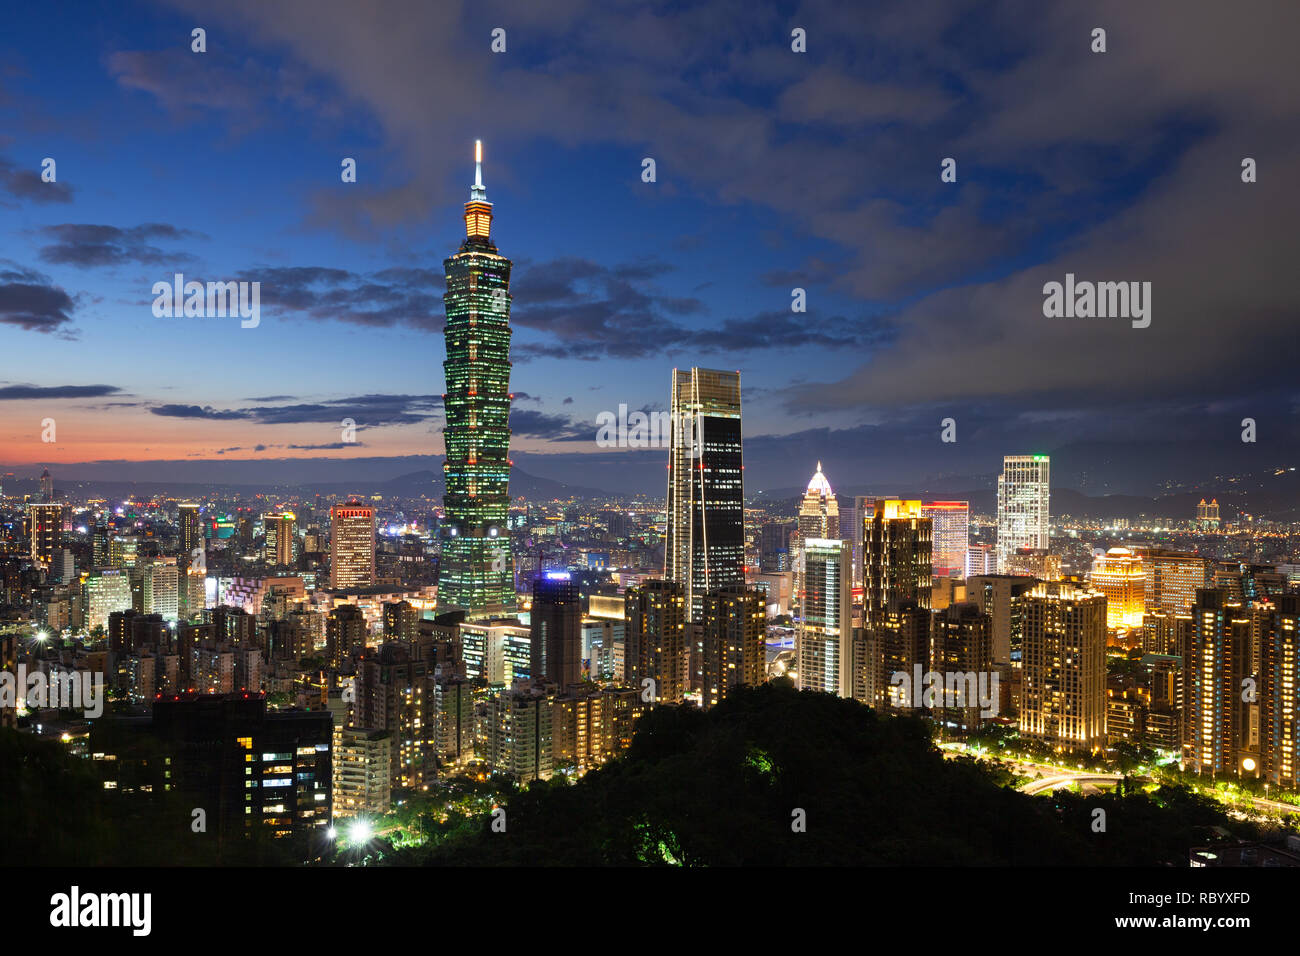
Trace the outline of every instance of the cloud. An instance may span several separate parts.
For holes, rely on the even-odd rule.
[[[0,156],[0,193],[4,193],[17,199],[40,203],[67,203],[72,201],[73,188],[66,183],[57,181],[47,182],[43,180],[40,168],[18,168],[5,158]]]
[[[9,386],[0,386],[0,401],[12,400],[86,398],[107,396],[117,394],[122,391],[119,387],[107,385],[90,385],[78,386],[74,385],[52,386],[13,385]]]
[[[596,430],[594,425],[590,426],[575,422],[563,415],[550,415],[534,410],[512,409],[510,416],[510,427],[513,436],[545,438],[554,441],[594,441]]]
[[[441,407],[441,395],[396,395],[370,394],[318,403],[303,403],[287,405],[262,405],[239,409],[221,409],[210,406],[175,404],[160,404],[149,409],[152,414],[164,417],[220,421],[235,420],[267,425],[280,424],[329,423],[340,426],[343,419],[350,418],[360,427],[375,427],[389,425],[418,424],[435,418]]]
[[[47,276],[0,259],[0,325],[12,325],[26,330],[46,333],[61,332],[71,323],[75,304],[73,298],[60,287],[54,285]]]
[[[190,262],[194,258],[186,253],[167,252],[149,243],[153,240],[177,241],[184,238],[201,237],[201,234],[160,223],[147,223],[127,229],[106,225],[84,224],[61,224],[42,228],[41,233],[55,240],[40,250],[39,257],[48,262],[85,268],[136,263],[149,264]]]

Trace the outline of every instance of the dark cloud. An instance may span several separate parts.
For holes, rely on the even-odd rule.
[[[294,313],[319,321],[340,321],[368,327],[387,327],[406,326],[432,331],[442,330],[443,321],[441,296],[445,288],[445,276],[440,272],[422,269],[389,269],[369,274],[355,273],[340,269],[319,267],[276,267],[246,270],[239,279],[261,282],[260,305]]]
[[[63,181],[46,182],[42,178],[42,170],[38,168],[18,168],[5,158],[0,156],[0,193],[4,193],[16,199],[40,203],[71,203],[73,191],[72,187]]]
[[[150,243],[155,240],[172,241],[202,236],[198,233],[161,223],[147,223],[127,229],[106,225],[84,224],[63,224],[44,227],[40,232],[55,241],[41,248],[39,255],[42,259],[52,263],[84,267],[108,266],[136,263],[144,264],[177,263],[190,261],[194,258],[186,253],[166,252]]]
[[[14,264],[0,261],[0,325],[12,325],[26,330],[46,333],[63,332],[72,320],[71,314],[75,307],[74,299],[60,287],[53,285],[49,277]]]
[[[220,409],[209,406],[174,404],[159,405],[150,409],[152,414],[166,417],[213,420],[240,420],[258,424],[284,424],[329,423],[338,427],[348,417],[359,427],[421,423],[435,418],[441,407],[441,396],[425,395],[393,395],[371,394],[319,403],[304,403],[288,405],[265,405],[239,409]]]
[[[107,396],[121,393],[122,389],[110,385],[56,386],[10,385],[12,386],[0,386],[0,401],[9,400],[87,398]],[[126,403],[109,403],[117,405]]]
[[[594,425],[589,427],[579,422],[574,422],[565,415],[551,415],[533,410],[512,409],[510,416],[510,425],[512,436],[541,438],[557,441],[594,441],[596,430]]]

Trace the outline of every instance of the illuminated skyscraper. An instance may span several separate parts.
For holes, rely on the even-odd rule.
[[[206,553],[206,543],[201,523],[198,504],[182,503],[178,507],[179,543],[178,547],[179,615],[182,620],[188,620],[202,612],[205,599]]]
[[[1192,610],[1193,624],[1187,666],[1188,689],[1186,770],[1209,775],[1260,775],[1259,693],[1244,694],[1247,679],[1255,677],[1251,663],[1253,647],[1249,610],[1221,589],[1198,589]]]
[[[967,554],[969,547],[969,503],[965,501],[934,501],[922,503],[921,516],[931,519],[933,549],[932,554],[933,574],[938,577],[951,576],[962,577],[966,575]]]
[[[1202,530],[1214,530],[1218,528],[1220,523],[1220,508],[1216,498],[1207,503],[1203,497],[1197,507],[1197,521]]]
[[[373,587],[375,576],[375,509],[353,498],[346,503],[334,505],[331,509],[331,547],[330,588]]]
[[[1265,770],[1268,779],[1277,786],[1293,789],[1300,785],[1300,595],[1291,593],[1282,595],[1277,599],[1270,632],[1265,636],[1261,681],[1263,688],[1262,738],[1267,742]]]
[[[822,466],[820,460],[814,475],[808,484],[798,517],[798,530],[801,539],[815,538],[830,539],[839,539],[840,532],[839,508],[833,491],[822,471]]]
[[[445,411],[444,512],[438,598],[440,610],[459,608],[474,612],[507,611],[515,606],[513,563],[508,541],[509,418],[510,330],[509,322],[511,261],[500,255],[490,235],[492,209],[482,182],[481,143],[476,142],[476,173],[470,201],[465,204],[466,237],[456,254],[445,260]]]
[[[1021,704],[1019,722],[1020,734],[1040,740],[1060,750],[1095,752],[1105,746],[1106,684],[1106,600],[1102,594],[1065,583],[1042,583],[1026,596],[1023,607],[1023,658]]]
[[[48,469],[44,469],[40,478],[41,500],[47,503],[55,501],[54,497],[53,480]]]
[[[269,563],[277,565],[291,565],[294,561],[294,531],[296,516],[291,512],[276,514],[263,515],[263,522],[265,538],[265,560]]]
[[[1141,558],[1124,548],[1117,547],[1094,559],[1090,580],[1093,588],[1107,596],[1107,628],[1137,627],[1142,625],[1145,603],[1145,578]]]
[[[567,571],[549,571],[538,576],[534,581],[530,614],[530,676],[534,679],[543,679],[554,682],[561,692],[580,682],[582,669],[581,622],[582,610],[578,584]]]
[[[932,525],[930,519],[922,517],[921,501],[877,498],[874,513],[864,516],[863,551],[866,612],[868,625],[880,621],[890,607],[904,601],[914,601],[922,608],[930,608],[932,580]]]
[[[32,561],[48,570],[52,567],[55,555],[63,548],[63,506],[56,503],[30,503],[27,507],[27,515],[29,534],[29,552]]]
[[[1049,535],[1049,508],[1050,458],[1045,455],[1004,456],[1003,471],[998,480],[998,535],[997,539],[998,571],[1005,571],[1007,556],[1020,548],[1048,550],[1050,546]]]
[[[810,538],[801,543],[803,593],[801,615],[796,626],[796,664],[799,687],[848,697],[853,696],[852,639],[852,544],[847,540]]]
[[[700,619],[704,594],[711,589],[744,584],[744,530],[740,374],[733,372],[696,368],[673,371],[671,405],[673,435],[669,463],[665,577],[685,586],[687,615],[692,622]]]

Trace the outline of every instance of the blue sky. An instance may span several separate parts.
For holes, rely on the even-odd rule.
[[[441,261],[459,242],[475,137],[485,141],[485,178],[501,251],[514,260],[514,447],[532,472],[600,487],[657,487],[661,468],[641,455],[612,456],[594,446],[596,413],[619,406],[663,407],[671,367],[697,364],[743,371],[750,484],[794,484],[821,457],[839,484],[989,475],[1001,454],[1091,442],[1123,448],[1122,462],[1170,441],[1192,462],[1222,450],[1224,466],[1281,462],[1294,454],[1293,291],[1279,271],[1295,259],[1296,79],[1284,38],[1298,15],[1281,3],[1229,18],[1213,4],[1100,5],[957,3],[919,11],[914,4],[551,4],[237,3],[214,11],[192,2],[24,7],[11,12],[0,55],[0,464],[189,461],[329,459],[303,468],[303,477],[365,458],[379,475],[441,451]],[[1069,271],[1098,280],[1153,281],[1153,326],[1044,320],[1041,286]],[[262,282],[262,323],[153,317],[150,287],[178,271],[199,280],[243,278]],[[1260,420],[1262,449],[1242,449],[1237,434],[1244,413]],[[336,448],[342,416],[361,424],[357,446]],[[938,445],[940,418],[959,420],[957,447]],[[1240,182],[1241,157],[1258,157],[1260,182]],[[57,185],[35,179],[45,156],[57,160]],[[958,158],[958,182],[940,182],[940,159]],[[807,289],[808,312],[790,313],[791,287]],[[340,182],[342,157],[358,160],[358,183]],[[1108,29],[1107,53],[1089,50],[1096,24]],[[58,442],[39,442],[44,418],[59,421]],[[207,53],[190,51],[193,27],[207,29]],[[807,30],[808,53],[790,50],[792,28]],[[644,156],[656,159],[657,183],[640,181]],[[506,53],[489,50],[496,26],[507,30]]]

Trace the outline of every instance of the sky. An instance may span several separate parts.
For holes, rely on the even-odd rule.
[[[678,3],[491,3],[170,0],[154,3],[20,5],[9,12],[0,44],[0,467],[24,476],[44,466],[69,477],[384,479],[429,466],[442,451],[442,261],[461,241],[476,138],[484,142],[484,177],[500,251],[513,260],[512,457],[539,476],[610,490],[659,490],[667,453],[597,447],[595,418],[604,410],[666,408],[671,369],[696,365],[742,372],[747,488],[802,486],[821,459],[832,484],[934,486],[989,481],[1004,454],[1049,452],[1060,457],[1055,480],[1093,491],[1148,492],[1162,478],[1296,464],[1297,242],[1300,84],[1292,50],[1300,9],[1284,2]],[[155,317],[152,287],[177,273],[201,281],[260,281],[261,319],[254,329],[228,317]],[[1045,317],[1043,285],[1077,279],[1152,283],[1149,328],[1118,318]],[[343,159],[356,160],[356,183],[341,181]],[[1241,441],[1243,418],[1255,420],[1255,443]],[[943,419],[954,419],[956,442],[941,442]],[[956,182],[942,181],[943,159],[956,160]],[[1255,160],[1256,182],[1241,181],[1244,158]],[[807,311],[792,312],[793,289],[804,289]],[[194,28],[206,30],[206,52],[192,50]],[[355,442],[343,441],[342,419],[356,421]],[[1106,30],[1106,52],[1093,52],[1095,28]]]

